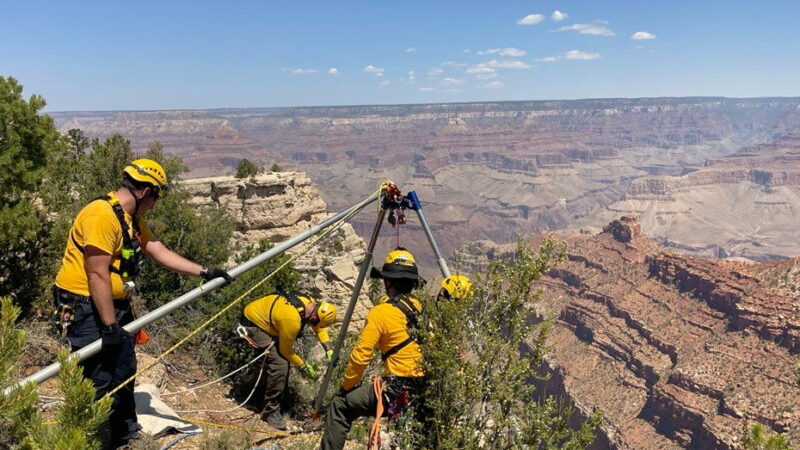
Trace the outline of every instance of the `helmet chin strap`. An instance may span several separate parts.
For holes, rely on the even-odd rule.
[[[137,215],[138,213],[139,208],[141,200],[145,198],[147,196],[142,196],[142,198],[137,197],[136,193],[131,188],[126,186],[126,188],[132,196],[134,199],[135,203],[135,207],[133,215]]]

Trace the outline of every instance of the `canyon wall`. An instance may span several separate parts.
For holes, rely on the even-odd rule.
[[[236,223],[233,240],[237,248],[257,244],[262,240],[272,243],[279,243],[310,228],[330,216],[318,190],[305,173],[297,172],[264,173],[252,178],[238,179],[230,176],[192,179],[183,182],[191,195],[190,203],[199,207],[221,208],[227,211]],[[299,290],[321,300],[333,303],[339,308],[337,323],[342,320],[358,274],[358,268],[366,253],[364,242],[355,233],[351,225],[345,223],[330,239],[323,241],[295,260],[294,266],[301,274]],[[354,314],[350,330],[359,330],[368,311],[372,304],[362,289]],[[304,250],[313,238],[289,250],[290,255]]]
[[[599,407],[607,420],[597,447],[656,449],[665,448],[736,448],[747,427],[758,422],[777,432],[787,433],[791,443],[800,443],[800,389],[793,375],[800,353],[800,299],[776,282],[797,271],[792,264],[760,264],[689,257],[666,250],[641,234],[641,225],[636,218],[626,216],[611,223],[597,235],[578,234],[555,235],[568,243],[567,258],[539,282],[544,291],[537,311],[543,317],[556,317],[546,369],[552,376],[547,388],[567,395],[585,414]]]
[[[268,168],[273,162],[307,171],[320,187],[323,199],[335,210],[341,210],[369,194],[387,177],[406,190],[417,190],[437,236],[448,236],[439,243],[447,254],[473,240],[512,241],[520,234],[554,229],[596,227],[625,212],[639,213],[646,228],[658,225],[658,242],[699,254],[719,253],[763,259],[794,255],[800,248],[800,235],[791,235],[789,247],[776,246],[774,236],[789,225],[800,226],[800,215],[791,199],[793,176],[765,168],[755,158],[800,124],[800,98],[733,99],[706,97],[440,104],[129,112],[52,113],[60,129],[83,128],[91,137],[122,133],[140,150],[153,140],[160,140],[168,151],[182,156],[196,177],[231,172],[242,157]],[[436,267],[420,231],[413,219],[400,236],[427,266]],[[699,174],[709,162],[722,160],[744,149],[752,149],[748,166],[739,164]],[[672,190],[662,195],[656,188],[660,180],[631,184],[648,177],[677,177],[688,172],[699,172],[687,178],[662,182]],[[780,194],[779,205],[746,186],[764,187],[780,179],[784,184],[769,187]],[[355,220],[355,231],[364,238],[373,227],[366,215]],[[706,218],[724,217],[730,230],[717,234],[718,223],[707,225]],[[393,248],[395,239],[387,236],[379,240],[378,254]],[[697,193],[690,199],[681,199],[682,189]],[[764,208],[783,211],[776,216],[762,213]],[[727,220],[740,214],[746,221]]]

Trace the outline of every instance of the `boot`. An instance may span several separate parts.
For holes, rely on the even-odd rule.
[[[279,411],[275,411],[267,416],[266,419],[267,423],[272,427],[278,430],[284,431],[288,428],[287,424],[281,412]]]

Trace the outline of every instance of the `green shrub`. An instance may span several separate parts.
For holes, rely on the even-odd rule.
[[[49,177],[49,164],[56,155],[67,150],[67,143],[58,132],[49,116],[38,114],[47,103],[41,96],[35,95],[26,100],[22,97],[23,87],[13,78],[0,76],[0,164],[3,168],[0,172],[0,235],[0,295],[11,295],[27,312],[39,293],[43,267],[39,263],[46,253],[45,246],[51,223],[48,217],[37,205],[38,193],[42,186],[42,181]]]
[[[768,433],[761,424],[756,424],[750,429],[745,431],[745,434],[742,440],[742,448],[746,450],[790,450],[792,449],[784,435],[778,434]]]
[[[109,417],[111,402],[109,397],[94,401],[96,392],[90,380],[86,380],[76,358],[69,358],[69,353],[66,349],[59,353],[58,359],[62,367],[58,377],[60,391],[65,400],[56,408],[54,424],[46,424],[36,406],[38,397],[33,383],[11,389],[8,395],[4,391],[17,381],[11,376],[16,375],[15,367],[24,350],[25,344],[25,333],[15,328],[15,323],[21,309],[13,305],[9,297],[0,298],[0,390],[0,412],[0,445],[30,449],[56,448],[61,449],[98,449],[100,445],[96,438],[96,430]]]
[[[533,308],[541,294],[532,284],[563,257],[563,247],[548,239],[535,254],[520,242],[511,261],[491,263],[486,272],[475,278],[475,295],[457,302],[437,302],[430,296],[423,296],[428,326],[417,331],[423,354],[428,383],[417,405],[398,421],[398,438],[401,446],[436,449],[505,448],[582,448],[591,444],[600,418],[597,413],[575,430],[567,426],[571,410],[550,397],[537,402],[532,380],[540,376],[536,371],[546,352],[546,340],[551,323],[547,320],[536,323]]]
[[[240,159],[237,165],[237,170],[235,178],[240,179],[252,177],[256,176],[259,172],[259,168],[248,159]]]

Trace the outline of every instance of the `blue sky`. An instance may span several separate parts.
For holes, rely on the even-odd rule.
[[[735,97],[800,95],[800,4],[795,1],[575,1],[477,2],[465,1],[205,2],[201,1],[121,2],[12,2],[0,0],[0,75],[16,77],[25,87],[25,92],[43,94],[51,111],[419,103],[476,101],[706,95]]]

